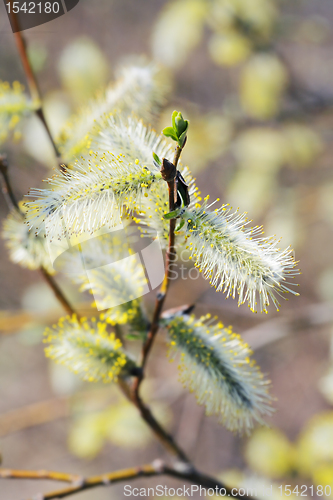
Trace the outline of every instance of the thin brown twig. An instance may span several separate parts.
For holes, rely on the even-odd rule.
[[[5,155],[0,155],[0,174],[2,192],[6,201],[9,210],[15,209],[20,212],[19,207],[11,185],[8,174],[8,166],[7,159]]]
[[[184,462],[190,463],[186,455],[183,451],[178,445],[174,439],[159,423],[155,418],[152,413],[149,407],[145,405],[140,396],[139,395],[139,400],[135,397],[133,391],[130,387],[126,382],[126,381],[120,378],[118,381],[118,385],[120,389],[126,398],[131,402],[135,404],[140,413],[141,417],[146,423],[166,449],[175,455]]]
[[[164,430],[155,419],[150,410],[143,402],[140,395],[140,387],[144,377],[144,372],[149,354],[151,350],[155,337],[158,331],[161,314],[168,290],[173,265],[176,256],[175,249],[175,229],[176,219],[171,219],[170,224],[168,248],[166,254],[165,275],[159,292],[157,297],[151,326],[142,350],[142,356],[141,371],[133,385],[132,400],[140,412],[141,416],[164,444],[170,450],[177,455],[180,460],[189,463],[189,459],[181,448],[177,444],[171,435]],[[167,180],[169,196],[169,211],[174,211],[177,198],[177,190],[175,177],[178,163],[181,154],[182,148],[177,145],[173,161],[174,173],[173,177]]]
[[[23,215],[20,209],[16,198],[13,191],[8,173],[8,166],[6,157],[2,155],[0,158],[0,175],[3,193],[9,209],[10,211],[14,208]],[[67,313],[71,315],[76,313],[75,311],[55,280],[45,268],[44,266],[40,266],[40,271],[42,275],[52,289],[56,297],[61,304],[64,308]]]
[[[146,464],[138,467],[134,467],[87,478],[63,473],[46,471],[21,471],[6,469],[0,469],[0,478],[15,479],[48,479],[57,481],[72,482],[71,486],[58,490],[47,493],[42,496],[43,500],[49,500],[57,498],[64,498],[74,494],[80,492],[100,486],[106,486],[120,482],[145,477],[165,475],[184,480],[205,488],[210,488],[224,496],[231,496],[235,498],[249,500],[248,496],[239,497],[237,489],[232,490],[224,484],[217,480],[199,472],[190,466],[184,466],[184,464],[176,464],[173,468],[167,465],[162,461],[156,460],[151,464]]]
[[[20,57],[26,77],[31,96],[33,101],[37,106],[35,112],[41,121],[45,129],[54,150],[56,156],[58,160],[59,168],[63,171],[64,169],[61,164],[61,155],[57,146],[54,141],[53,137],[50,130],[43,110],[41,93],[27,53],[27,45],[20,29],[19,21],[16,14],[12,12],[10,12],[11,19],[16,31],[14,35],[15,40]]]
[[[169,240],[166,255],[165,275],[159,292],[157,296],[151,327],[143,347],[142,360],[142,373],[140,377],[138,377],[136,385],[136,393],[139,389],[144,376],[144,370],[154,339],[159,327],[159,322],[162,310],[170,282],[170,278],[173,264],[175,260],[175,231],[176,219],[171,219],[169,229]],[[169,211],[174,211],[177,198],[176,182],[174,178],[167,182],[168,186],[169,200]],[[177,145],[173,162],[175,168],[176,170],[182,149]]]
[[[155,418],[152,413],[149,407],[145,405],[141,398],[139,394],[132,398],[132,400],[138,409],[143,420],[147,423],[150,428],[169,451],[175,455],[183,462],[190,463],[189,459],[183,450],[179,446],[174,439],[172,435],[167,432],[159,423]]]
[[[54,294],[63,307],[69,315],[74,315],[74,314],[79,318],[80,316],[72,306],[66,297],[54,278],[53,277],[45,268],[46,267],[41,266],[40,271],[45,280],[49,285],[52,289]]]

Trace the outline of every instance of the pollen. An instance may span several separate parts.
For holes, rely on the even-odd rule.
[[[247,345],[242,341],[239,335],[234,334],[230,328],[224,329],[220,323],[213,324],[209,314],[196,320],[195,316],[182,315],[163,320],[171,338],[170,349],[168,353],[169,359],[173,359],[180,353],[179,374],[181,383],[194,393],[199,404],[205,405],[208,414],[215,414],[224,425],[231,430],[241,432],[248,432],[256,422],[262,422],[262,417],[271,413],[271,399],[268,392],[269,381],[265,381],[260,371],[250,358],[251,352]]]

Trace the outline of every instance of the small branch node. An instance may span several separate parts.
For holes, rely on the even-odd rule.
[[[81,488],[85,485],[86,481],[84,477],[80,477],[76,478],[72,483],[73,488],[74,487],[78,487]]]
[[[177,169],[175,165],[167,159],[163,157],[163,161],[161,169],[161,173],[162,177],[166,182],[170,182],[175,179],[177,171]]]
[[[157,473],[162,473],[164,469],[165,465],[162,459],[156,459],[152,462],[152,466],[156,472]]]
[[[195,470],[192,464],[184,462],[176,462],[173,467],[178,472],[185,474],[189,474],[193,472]]]

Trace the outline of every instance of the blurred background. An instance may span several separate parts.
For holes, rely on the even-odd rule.
[[[164,335],[158,336],[143,391],[155,412],[201,469],[220,477],[232,485],[331,485],[333,498],[333,198],[332,138],[333,130],[333,3],[329,0],[297,0],[293,2],[272,0],[140,0],[80,0],[78,6],[63,17],[23,33],[28,43],[29,55],[43,94],[46,117],[55,138],[70,115],[113,79],[118,65],[131,58],[142,55],[163,65],[172,87],[164,108],[153,124],[158,132],[169,123],[172,109],[179,109],[190,122],[189,136],[182,160],[191,169],[203,194],[208,194],[249,213],[254,225],[264,224],[265,234],[282,236],[281,247],[292,246],[300,263],[300,297],[291,296],[278,313],[271,306],[268,316],[253,313],[212,289],[202,278],[173,281],[166,307],[195,302],[197,315],[211,312],[241,335],[254,349],[254,357],[272,381],[275,411],[268,428],[257,429],[250,438],[235,436],[210,418],[178,382],[176,367],[167,361]],[[72,373],[44,358],[42,332],[64,313],[39,272],[27,270],[11,262],[4,241],[0,242],[0,450],[3,468],[46,469],[76,473],[86,476],[141,464],[167,454],[115,387],[80,382]],[[51,145],[37,116],[27,116],[9,137],[1,136],[0,153],[8,154],[9,174],[18,200],[32,187],[38,187],[56,165]],[[3,2],[0,6],[0,80],[27,85]],[[0,480],[0,499],[15,500],[57,488],[49,482]],[[80,493],[76,498],[100,500],[123,497],[123,484]],[[88,300],[63,276],[56,277],[75,306],[83,311]],[[177,484],[168,478],[137,481],[136,485]],[[7,203],[0,197],[1,219],[8,215]],[[147,295],[147,308],[151,310],[155,296]]]

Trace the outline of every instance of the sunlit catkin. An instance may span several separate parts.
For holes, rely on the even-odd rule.
[[[0,81],[0,144],[6,140],[11,131],[15,129],[23,117],[29,114],[35,109],[35,105],[24,92],[24,87],[17,81],[13,82],[12,86],[7,82]]]
[[[163,320],[170,336],[170,346],[169,355],[172,359],[178,354],[180,355],[179,372],[181,381],[190,391],[194,393],[199,404],[204,404],[208,415],[217,415],[219,421],[225,425],[228,429],[242,433],[250,431],[255,422],[263,423],[262,415],[269,415],[272,411],[270,406],[271,398],[268,392],[269,382],[265,380],[254,360],[250,359],[251,351],[248,345],[244,343],[238,334],[233,333],[231,327],[226,328],[220,323],[211,324],[210,315],[197,319],[193,316],[183,315]]]
[[[226,293],[226,298],[238,296],[238,304],[248,303],[249,308],[254,312],[258,310],[266,312],[271,299],[278,310],[279,304],[277,297],[287,293],[299,294],[289,287],[293,284],[287,281],[300,272],[295,269],[296,263],[293,257],[293,250],[289,247],[283,251],[278,246],[279,241],[273,237],[260,237],[263,233],[262,227],[246,228],[249,221],[246,215],[236,211],[232,213],[230,205],[223,205],[212,212],[207,196],[202,205],[196,204],[194,208],[186,210],[181,216],[185,221],[185,236],[187,240],[187,245],[195,265],[217,290]]]
[[[70,170],[63,174],[57,174],[46,181],[48,185],[48,189],[31,189],[28,196],[35,200],[26,203],[28,225],[37,233],[45,226],[45,232],[50,241],[85,233],[91,234],[102,227],[113,227],[120,222],[124,204],[133,209],[141,203],[141,198],[149,189],[153,183],[161,179],[161,175],[158,169],[153,166],[151,171],[146,165],[140,164],[139,160],[130,161],[123,155],[116,156],[106,152],[101,156],[94,154],[75,163],[75,170]]]
[[[20,203],[20,211],[13,209],[4,221],[2,235],[6,242],[10,257],[13,262],[18,264],[25,268],[34,270],[43,267],[52,275],[54,271],[46,246],[46,241],[43,230],[37,235],[30,231],[25,221],[24,208]]]
[[[91,382],[101,381],[106,382],[117,381],[118,377],[127,374],[134,365],[133,361],[123,352],[121,342],[113,333],[109,334],[106,330],[107,326],[105,323],[93,320],[89,321],[85,319],[78,320],[75,315],[72,317],[61,318],[58,323],[51,328],[47,328],[45,332],[45,342],[49,344],[45,350],[46,356],[51,358],[58,363],[62,364],[77,374],[84,380]]]
[[[62,130],[58,139],[59,147],[66,162],[72,162],[74,158],[87,153],[91,145],[90,135],[97,121],[104,115],[116,111],[125,117],[133,113],[148,123],[164,101],[169,88],[168,79],[158,65],[140,60],[134,63],[121,66],[116,73],[116,81],[103,92],[98,95],[69,120]]]

